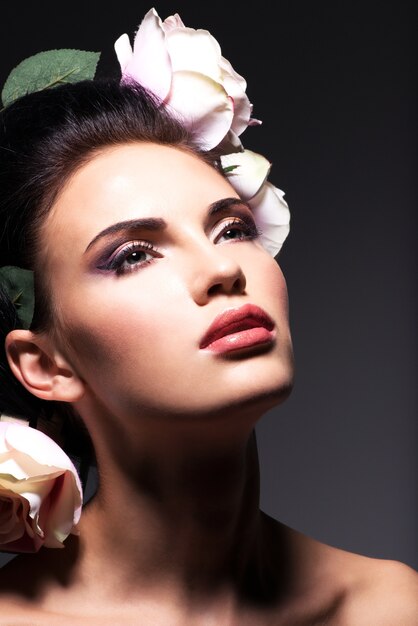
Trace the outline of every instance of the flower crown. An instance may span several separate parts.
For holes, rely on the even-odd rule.
[[[196,138],[202,149],[208,151],[216,148],[224,172],[239,196],[249,204],[261,233],[260,242],[273,257],[278,254],[289,232],[290,213],[282,191],[268,181],[272,164],[264,156],[244,148],[240,137],[248,126],[260,125],[261,121],[252,117],[253,108],[246,93],[247,83],[223,56],[217,40],[206,30],[186,27],[177,13],[162,20],[152,7],[145,15],[136,32],[132,48],[128,34],[121,35],[114,44],[123,83],[136,82],[153,92]],[[0,549],[16,551],[37,551],[40,546],[59,547],[70,532],[75,532],[81,509],[82,491],[75,467],[53,440],[42,433],[24,425],[6,423],[4,415],[0,425],[0,505],[7,513],[0,518]],[[95,78],[100,53],[73,49],[43,51],[24,60],[11,71],[2,90],[1,96],[4,107],[28,93],[52,88],[57,85]],[[30,327],[34,309],[33,275],[31,271],[11,266],[0,268],[0,282],[15,305],[17,315],[24,329]]]

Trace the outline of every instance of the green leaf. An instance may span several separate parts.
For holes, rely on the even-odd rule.
[[[226,175],[232,172],[237,168],[240,166],[238,165],[229,165],[231,166],[224,167],[223,170]]]
[[[8,295],[11,301],[14,305],[18,316],[24,328],[27,329],[30,327],[33,317],[35,300],[34,295],[34,284],[33,271],[13,266],[4,266],[0,268],[0,285]]]
[[[6,106],[18,98],[29,93],[39,91],[65,83],[74,83],[82,80],[94,78],[101,53],[71,49],[58,49],[40,52],[23,60],[11,71],[4,85],[1,95],[3,105]]]

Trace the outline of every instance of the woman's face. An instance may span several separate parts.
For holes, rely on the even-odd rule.
[[[285,280],[276,262],[262,247],[257,238],[251,211],[219,173],[196,157],[179,149],[159,145],[138,143],[107,148],[76,172],[62,190],[46,222],[43,234],[44,251],[54,303],[57,309],[63,350],[86,385],[86,390],[114,414],[137,419],[139,415],[195,416],[258,406],[264,411],[281,401],[290,392],[293,376],[293,362],[288,320],[288,304]],[[224,338],[204,348],[202,339],[215,318],[226,311],[244,318],[219,332]],[[252,315],[249,305],[261,308],[272,320],[272,326]]]

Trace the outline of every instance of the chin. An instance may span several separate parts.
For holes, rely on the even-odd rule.
[[[250,382],[239,398],[239,405],[243,411],[252,410],[256,419],[275,407],[282,405],[289,397],[293,389],[294,382],[293,367],[282,367],[275,371],[260,372],[254,372]]]
[[[261,367],[257,373],[253,371],[251,375],[247,374],[245,379],[240,383],[236,380],[226,385],[225,392],[221,397],[218,395],[213,405],[201,406],[194,414],[210,417],[225,417],[230,424],[233,418],[237,418],[237,423],[246,423],[251,427],[267,412],[275,407],[280,406],[291,394],[293,387],[293,370],[286,368],[282,368],[278,371],[263,372]]]
[[[257,389],[252,386],[251,393],[243,394],[240,400],[240,406],[244,409],[251,408],[260,413],[260,416],[275,407],[284,403],[291,394],[293,387],[293,378],[287,378],[283,377],[278,384],[266,385],[260,385]]]

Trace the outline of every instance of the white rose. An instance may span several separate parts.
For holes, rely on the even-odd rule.
[[[276,256],[280,250],[289,232],[290,226],[290,213],[288,205],[284,199],[284,192],[267,181],[271,168],[271,163],[263,156],[250,150],[241,150],[243,151],[220,156],[221,164],[231,184],[242,199],[248,202],[254,215],[257,226],[261,231],[260,240],[263,246],[272,256]]]
[[[179,114],[183,123],[197,135],[203,149],[209,150],[215,147],[228,136],[230,144],[239,145],[238,136],[250,125],[261,123],[251,118],[252,106],[246,94],[246,82],[222,55],[220,46],[216,40],[207,30],[190,28],[185,26],[178,14],[173,15],[162,21],[153,7],[146,13],[135,35],[133,49],[128,34],[123,34],[118,38],[114,45],[122,74],[122,81],[134,80],[153,92],[168,106]]]
[[[43,433],[31,427],[14,422],[0,421],[0,549],[12,552],[36,552],[42,546],[57,548],[64,547],[63,542],[70,533],[77,533],[77,525],[80,518],[83,498],[81,482],[75,467],[67,455],[53,440]]]
[[[247,85],[245,79],[234,71],[230,63],[223,57],[218,42],[207,30],[187,28],[177,13],[162,21],[153,7],[144,17],[135,35],[133,50],[127,33],[115,41],[115,49],[122,73],[122,82],[136,81],[158,96],[166,106],[179,115],[184,125],[192,130],[204,151],[217,147],[221,154],[221,163],[232,185],[242,199],[248,201],[261,232],[260,241],[271,255],[276,256],[289,232],[290,212],[282,191],[267,181],[272,164],[260,154],[244,149],[239,137],[248,126],[262,123],[252,117],[252,106],[246,94]]]

